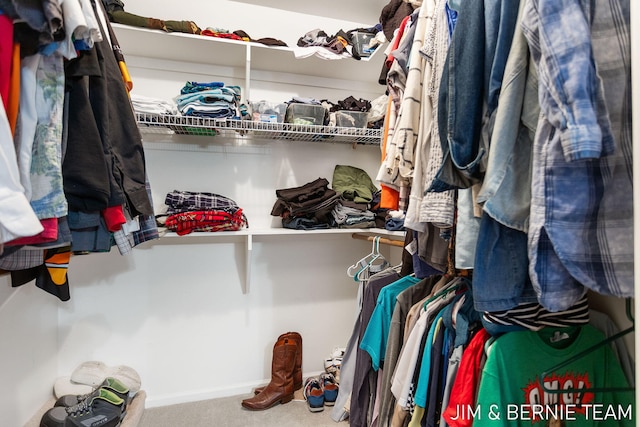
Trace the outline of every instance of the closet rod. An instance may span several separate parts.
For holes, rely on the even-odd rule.
[[[379,243],[384,244],[400,247],[404,247],[404,241],[389,239],[381,237],[379,239]],[[353,233],[352,238],[361,240],[365,240],[373,242],[376,236],[370,236]]]

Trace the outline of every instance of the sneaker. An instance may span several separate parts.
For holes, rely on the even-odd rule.
[[[338,396],[339,388],[338,384],[333,375],[329,373],[325,373],[320,375],[319,380],[321,384],[324,391],[324,404],[327,406],[333,406],[335,403]]]
[[[57,406],[50,409],[43,415],[39,427],[118,427],[121,422],[124,405],[124,401],[114,393],[106,389],[97,389],[95,394],[76,405],[68,407],[62,406]]]
[[[71,383],[88,385],[94,387],[99,387],[107,377],[111,377],[116,378],[127,386],[132,396],[140,390],[141,384],[140,376],[133,368],[123,365],[112,367],[105,364],[99,361],[89,361],[81,363],[71,374],[70,379]]]
[[[309,410],[312,412],[319,412],[324,410],[324,391],[322,387],[322,383],[317,379],[319,378],[311,377],[306,380],[303,388],[303,392],[304,398],[307,402]]]
[[[331,374],[334,376],[336,383],[340,383],[340,371],[342,362],[344,355],[346,349],[335,347],[330,355],[324,361],[324,367],[326,372]]]
[[[123,400],[125,404],[125,410],[127,405],[129,402],[129,388],[123,383],[117,379],[112,377],[107,377],[98,388],[90,393],[82,395],[66,395],[62,396],[55,402],[54,406],[59,406],[70,407],[78,404],[87,399],[95,396],[100,388],[108,390],[115,394]]]

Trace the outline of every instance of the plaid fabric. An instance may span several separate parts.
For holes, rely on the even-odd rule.
[[[18,250],[10,253],[4,256],[0,257],[0,268],[4,270],[11,271],[22,270],[27,269],[41,265],[44,263],[44,249],[35,249],[23,247]]]
[[[171,215],[176,213],[189,211],[210,210],[224,211],[233,214],[240,208],[235,201],[227,197],[213,193],[181,191],[175,190],[166,195],[165,203],[168,207],[167,214]]]
[[[629,11],[629,0],[531,0],[525,7],[522,24],[539,76],[539,94],[541,113],[533,148],[532,195],[529,237],[530,272],[533,285],[539,293],[539,302],[550,311],[564,310],[572,306],[585,292],[584,286],[600,293],[631,298],[634,292],[633,269],[633,231],[631,105]]]
[[[140,230],[132,232],[133,245],[134,247],[144,242],[154,240],[159,238],[159,233],[156,221],[154,216],[139,216]]]
[[[170,216],[166,219],[165,225],[168,230],[176,232],[179,235],[184,235],[196,231],[205,232],[228,231],[237,231],[246,226],[246,221],[240,208],[235,213],[231,214],[227,212],[214,210],[181,212]]]
[[[121,255],[126,255],[132,252],[133,248],[133,244],[131,234],[127,234],[124,230],[120,229],[112,233],[113,239]]]
[[[139,215],[138,218],[139,229],[132,232],[132,236],[129,239],[133,247],[145,242],[157,239],[160,237],[155,217],[154,215]],[[152,195],[149,180],[146,178],[145,183],[146,190],[150,201],[153,205]]]

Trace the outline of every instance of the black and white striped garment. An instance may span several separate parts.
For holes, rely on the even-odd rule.
[[[512,309],[500,311],[483,313],[483,320],[497,325],[510,326],[519,326],[533,331],[537,331],[545,327],[560,327],[577,326],[587,324],[589,320],[589,308],[586,294],[572,306],[566,310],[555,312],[550,312],[538,303],[523,303]]]

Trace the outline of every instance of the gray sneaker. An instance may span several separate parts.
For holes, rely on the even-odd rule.
[[[39,427],[119,427],[123,416],[125,401],[108,389],[99,388],[79,404],[68,407],[62,406],[57,406],[48,410],[43,416]]]
[[[112,392],[125,401],[125,406],[129,403],[129,388],[118,379],[111,377],[107,377],[99,387],[90,393],[82,395],[66,395],[62,396],[55,402],[54,406],[60,406],[69,407],[77,405],[83,401],[96,395],[97,391],[101,388],[106,389]]]

